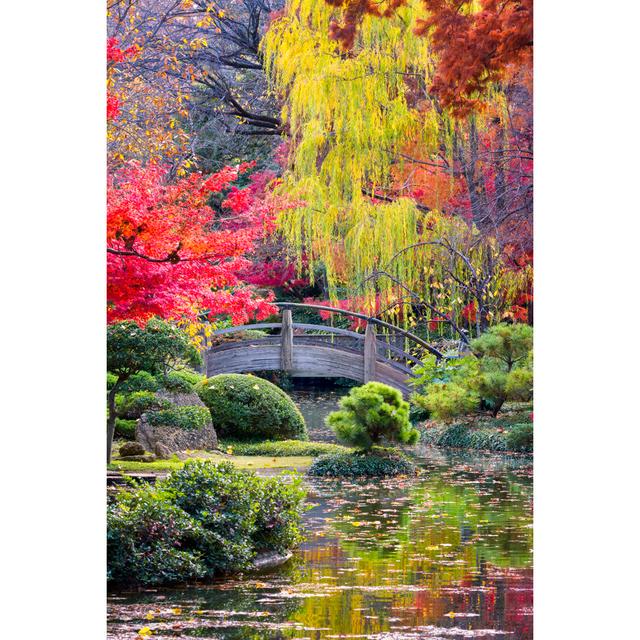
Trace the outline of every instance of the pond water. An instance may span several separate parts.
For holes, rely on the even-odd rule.
[[[287,394],[291,397],[299,408],[305,420],[310,440],[317,441],[336,442],[336,437],[329,427],[325,423],[325,419],[328,414],[339,409],[338,403],[341,397],[348,394],[350,388],[308,386],[299,384],[291,390],[287,390]]]
[[[421,451],[423,473],[419,478],[361,482],[350,481],[308,480],[309,502],[315,506],[304,515],[309,538],[286,565],[272,571],[186,588],[115,592],[109,595],[109,638],[136,638],[140,629],[148,626],[155,638],[215,638],[229,640],[252,640],[360,638],[374,640],[411,640],[425,638],[507,638],[525,640],[532,639],[532,466],[528,458],[471,454],[449,454],[426,448]]]

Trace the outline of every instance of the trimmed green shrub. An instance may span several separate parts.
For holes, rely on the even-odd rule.
[[[262,479],[251,473],[239,471],[230,463],[215,464],[204,461],[191,461],[154,486],[140,485],[130,489],[120,489],[108,507],[108,578],[114,581],[153,585],[193,580],[248,568],[256,553],[263,551],[284,552],[302,541],[301,523],[304,495],[298,478],[287,484],[278,478]]]
[[[135,432],[137,420],[130,420],[119,418],[117,418],[115,425],[115,432],[118,437],[126,439],[131,440],[135,438]]]
[[[165,409],[171,407],[171,402],[165,399],[158,398],[155,393],[147,391],[138,391],[128,394],[118,394],[115,399],[115,406],[118,417],[129,419],[138,419],[142,414],[151,410]]]
[[[245,456],[271,456],[275,457],[298,456],[316,456],[334,453],[341,453],[351,451],[347,448],[333,443],[293,440],[252,442],[245,442],[233,440],[226,440],[219,445],[223,450],[229,447],[233,450],[233,454]]]
[[[416,444],[420,433],[413,428],[409,420],[409,404],[403,400],[400,391],[382,383],[370,382],[362,386],[354,388],[345,396],[340,399],[341,410],[331,413],[327,418],[327,423],[334,431],[339,441],[367,451],[382,441]]]
[[[238,374],[222,374],[204,380],[196,386],[196,390],[205,405],[209,408],[214,425],[219,436],[247,440],[262,438],[268,438],[276,440],[297,439],[308,439],[304,418],[295,404],[287,394],[271,383],[255,376]]]
[[[315,459],[307,473],[312,476],[335,477],[389,477],[401,475],[415,475],[417,471],[416,466],[403,454],[397,451],[376,447],[371,450],[351,453],[343,453],[323,456]]]
[[[173,371],[169,373],[164,377],[160,379],[163,387],[171,391],[182,393],[190,393],[194,391],[196,385],[206,378],[205,376],[186,369],[180,369],[182,370]]]
[[[197,406],[172,406],[171,408],[148,412],[147,416],[149,423],[155,426],[171,426],[186,430],[194,430],[204,428],[211,419],[210,411],[205,407]]]
[[[507,433],[506,436],[507,448],[512,451],[525,452],[533,452],[533,423],[522,423],[514,425]]]
[[[140,371],[133,375],[122,383],[119,388],[119,393],[129,393],[141,391],[146,391],[151,392],[156,391],[161,387],[154,375],[146,371]]]

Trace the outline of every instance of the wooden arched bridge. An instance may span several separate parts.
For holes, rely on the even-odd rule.
[[[365,315],[327,306],[293,303],[276,303],[281,311],[281,322],[244,325],[217,330],[213,333],[220,336],[254,330],[278,331],[274,334],[255,338],[238,335],[239,340],[226,340],[208,350],[206,354],[207,377],[223,373],[244,373],[253,371],[282,370],[294,377],[345,377],[359,382],[378,381],[399,389],[406,398],[411,392],[409,381],[413,375],[411,367],[420,364],[425,353],[431,353],[439,359],[445,357],[438,350],[417,336],[394,325]],[[292,312],[301,309],[331,312],[359,321],[365,328],[364,333],[331,326],[294,321]]]

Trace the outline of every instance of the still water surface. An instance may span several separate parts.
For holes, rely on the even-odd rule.
[[[312,508],[304,515],[309,537],[290,562],[276,570],[189,588],[110,593],[109,601],[109,638],[139,638],[138,631],[147,626],[156,638],[216,638],[230,640],[251,640],[360,638],[374,640],[411,640],[425,638],[506,638],[524,640],[532,639],[532,469],[530,459],[472,454],[445,454],[425,447],[421,460],[423,474],[418,478],[369,482],[307,480]]]

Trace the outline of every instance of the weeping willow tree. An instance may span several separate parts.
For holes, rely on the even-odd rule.
[[[345,291],[370,313],[375,304],[406,326],[416,320],[417,301],[437,319],[456,321],[472,301],[488,298],[486,310],[478,309],[483,324],[495,317],[498,299],[507,304],[519,285],[499,263],[499,252],[493,240],[480,237],[466,222],[450,218],[420,206],[410,197],[387,196],[393,190],[394,170],[402,159],[402,149],[419,144],[424,157],[452,153],[455,124],[447,112],[430,104],[427,89],[433,77],[434,63],[427,38],[414,35],[415,19],[425,15],[421,1],[411,0],[387,20],[364,16],[352,49],[345,53],[329,35],[331,19],[340,19],[342,10],[317,0],[288,0],[283,16],[273,22],[261,45],[271,89],[282,101],[282,119],[290,138],[288,163],[280,189],[304,204],[281,213],[278,226],[287,242],[312,266],[319,261],[325,266],[328,291],[332,301]],[[492,283],[484,283],[475,296],[475,286],[461,287],[473,271],[479,281],[490,271]],[[473,125],[482,127],[481,117]]]

